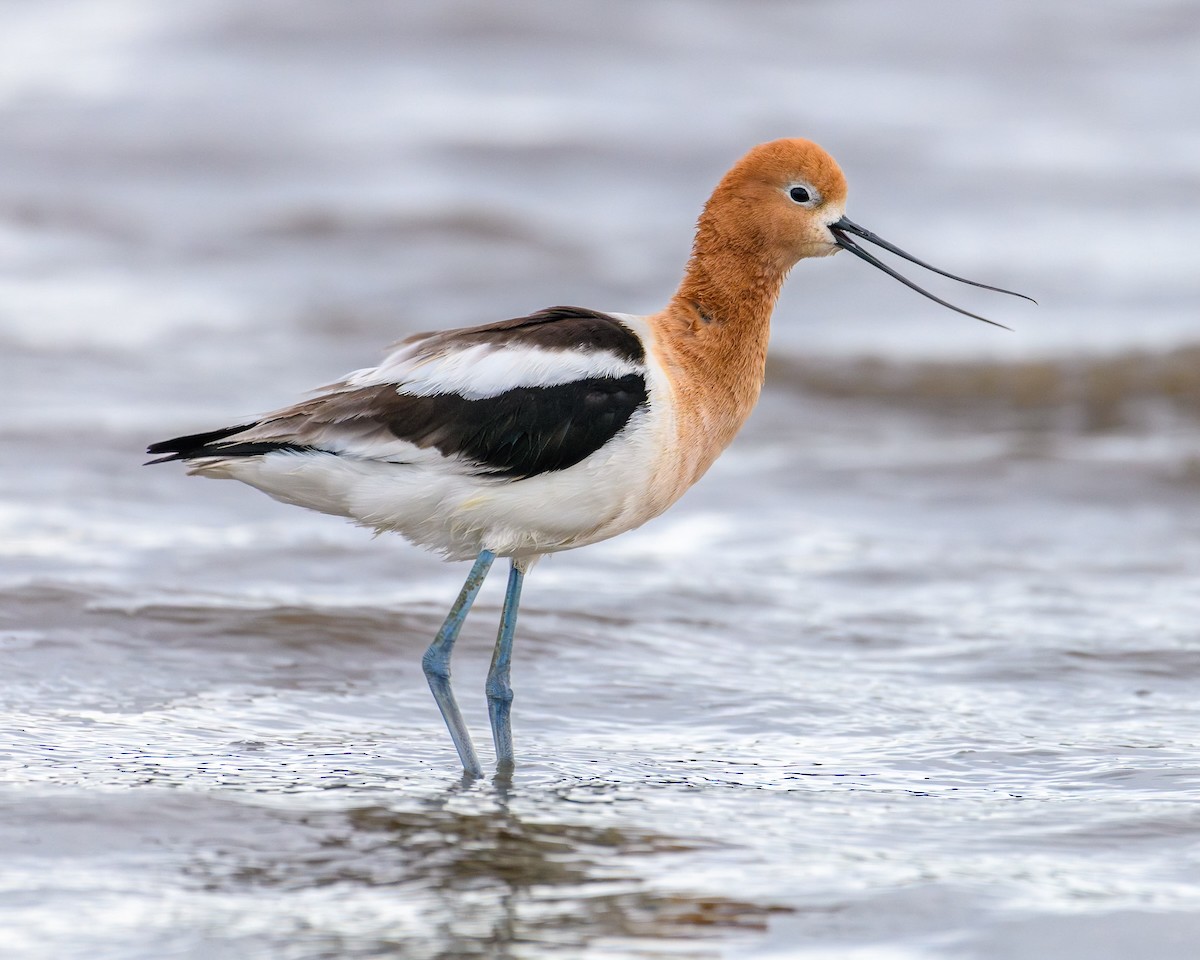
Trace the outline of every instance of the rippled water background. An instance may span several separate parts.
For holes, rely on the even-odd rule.
[[[1189,3],[710,2],[468,3],[7,0],[0,20],[0,956],[26,958],[659,957],[1191,959],[1200,940],[1200,597],[1200,270],[1195,269],[1200,206],[1200,13]],[[755,141],[809,135],[840,158],[852,183],[850,217],[947,268],[1033,293],[1041,307],[955,289],[955,298],[1017,328],[1010,334],[946,313],[846,256],[797,268],[777,315],[773,366],[763,405],[732,451],[671,514],[620,540],[542,562],[529,579],[515,661],[517,770],[510,780],[463,783],[418,662],[464,574],[399,542],[276,504],[248,489],[138,466],[147,441],[239,421],[376,358],[385,344],[415,330],[483,322],[562,302],[637,312],[657,308],[676,282],[699,206],[725,167]],[[482,686],[504,578],[495,575],[468,625],[454,665],[467,719],[486,742]]]

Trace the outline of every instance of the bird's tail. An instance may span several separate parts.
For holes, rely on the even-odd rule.
[[[251,441],[239,442],[234,438],[259,424],[251,423],[208,432],[178,437],[152,444],[147,449],[146,453],[157,456],[145,465],[180,460],[191,460],[212,457],[222,458],[259,456],[271,452],[306,449],[294,443],[263,441]]]

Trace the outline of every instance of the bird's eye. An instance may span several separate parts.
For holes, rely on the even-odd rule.
[[[802,186],[793,186],[789,192],[790,198],[797,203],[803,204],[809,202],[811,199],[810,191],[806,188]]]

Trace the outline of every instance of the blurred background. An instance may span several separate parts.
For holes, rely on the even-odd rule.
[[[844,958],[1192,956],[1200,907],[1195,715],[1200,464],[1200,6],[1183,0],[1060,2],[609,0],[606,4],[267,0],[0,0],[0,658],[0,778],[10,813],[0,835],[0,913],[14,957],[767,955]],[[241,421],[379,358],[385,345],[415,331],[490,322],[561,302],[634,313],[657,310],[678,282],[699,208],[720,176],[751,144],[782,136],[810,137],[838,158],[850,181],[849,217],[941,268],[1033,295],[1040,307],[903,270],[944,297],[1015,328],[1008,333],[943,310],[847,255],[797,267],[777,311],[767,393],[746,434],[679,509],[644,532],[541,565],[531,578],[514,676],[518,751],[528,758],[508,792],[462,787],[416,663],[462,575],[403,545],[273,503],[251,491],[138,466],[146,442]],[[456,663],[468,690],[481,684],[498,596],[488,593]],[[485,731],[481,697],[467,718]]]

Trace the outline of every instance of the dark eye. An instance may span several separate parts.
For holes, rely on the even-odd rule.
[[[794,186],[789,190],[789,195],[792,200],[798,203],[805,203],[809,202],[811,198],[809,190],[801,186]]]

